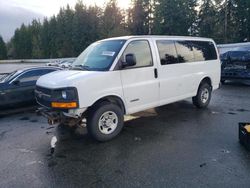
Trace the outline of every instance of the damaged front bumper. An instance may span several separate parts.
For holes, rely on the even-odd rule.
[[[41,115],[46,118],[47,118],[49,126],[50,125],[54,125],[58,123],[60,123],[61,116],[62,116],[61,112],[59,112],[53,111],[47,108],[41,107],[42,108],[38,108],[36,112],[37,112],[37,114]]]
[[[53,109],[42,107],[37,109],[37,113],[41,115],[46,118],[47,118],[49,126],[50,125],[63,124],[71,126],[82,125],[83,123],[83,119],[85,119],[85,115],[84,112],[88,109],[80,109],[68,110],[67,112],[63,111],[57,111]]]

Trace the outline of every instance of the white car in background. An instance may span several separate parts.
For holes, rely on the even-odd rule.
[[[76,59],[71,59],[69,60],[65,60],[60,63],[59,66],[60,67],[65,69],[66,68],[70,68],[73,63],[75,60]]]
[[[48,63],[45,64],[48,66],[58,66],[61,61],[59,60],[53,60]]]

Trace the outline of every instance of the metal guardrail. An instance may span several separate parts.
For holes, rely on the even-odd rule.
[[[46,63],[58,61],[68,60],[75,59],[75,57],[72,57],[68,58],[63,58],[47,59],[21,59],[15,60],[17,59],[13,60],[0,60],[0,64],[11,64],[15,63],[13,64],[20,63]]]

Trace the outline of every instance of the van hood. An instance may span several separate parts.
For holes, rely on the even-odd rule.
[[[83,79],[86,79],[90,77],[98,75],[103,73],[104,72],[88,71],[70,70],[66,70],[62,71],[58,71],[50,73],[40,77],[37,82],[36,84],[39,86],[52,89],[60,88],[65,87],[74,87],[77,83]]]

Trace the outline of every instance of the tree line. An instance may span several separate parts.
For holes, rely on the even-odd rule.
[[[105,38],[126,35],[146,35],[150,34],[161,35],[170,35],[197,36],[213,38],[218,43],[224,43],[243,42],[250,41],[250,0],[132,0],[130,8],[126,10],[121,9],[117,4],[116,0],[109,0],[104,7],[92,6],[86,6],[82,1],[78,1],[73,9],[68,6],[61,8],[58,14],[49,18],[45,18],[42,21],[34,19],[29,25],[22,24],[21,27],[16,29],[14,35],[6,45],[0,36],[0,59],[11,58],[50,58],[73,57],[77,56],[91,43],[97,40]]]

